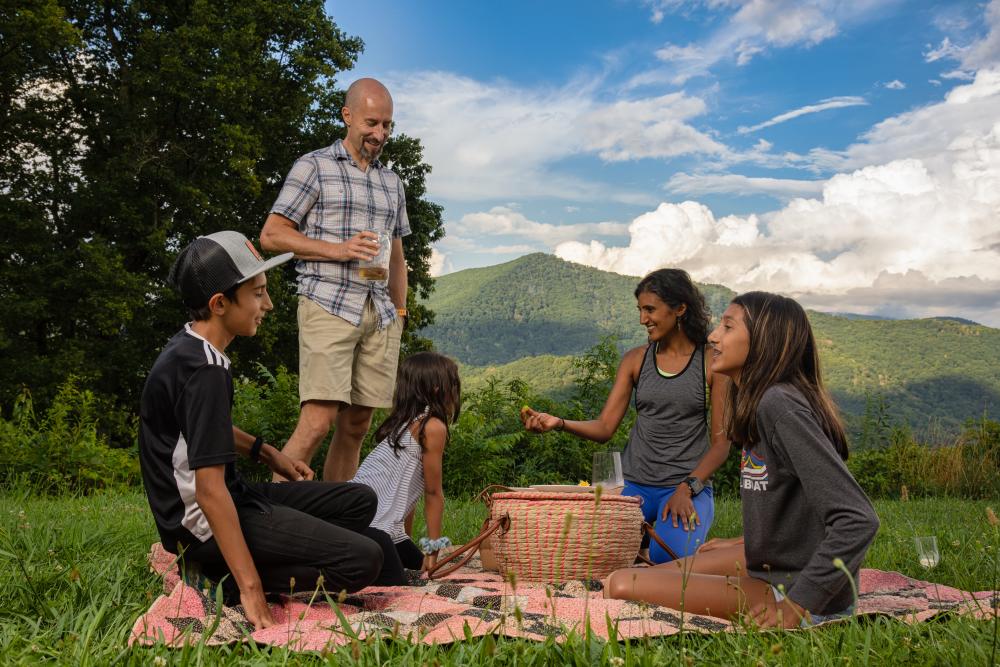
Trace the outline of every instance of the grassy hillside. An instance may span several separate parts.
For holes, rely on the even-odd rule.
[[[563,399],[568,397],[575,379],[579,376],[579,372],[573,367],[573,356],[540,355],[542,356],[526,357],[506,364],[477,366],[460,363],[460,374],[464,391],[474,391],[480,389],[491,378],[503,383],[518,379],[528,381],[535,392],[556,399]]]
[[[424,331],[440,350],[468,364],[477,366],[504,364],[527,356],[576,354],[590,347],[603,336],[615,334],[627,347],[645,342],[645,332],[639,326],[633,291],[638,279],[566,262],[553,256],[537,253],[497,266],[466,270],[438,278],[435,291],[427,302],[436,315],[436,323]],[[721,312],[733,293],[722,286],[702,286],[712,312]]]
[[[492,375],[503,379],[522,378],[543,394],[564,395],[574,376],[569,357],[580,354],[608,334],[617,335],[623,348],[645,343],[645,331],[639,326],[633,293],[637,279],[566,262],[550,255],[534,254],[501,265],[467,270],[441,277],[428,304],[436,313],[436,323],[425,331],[438,349],[462,361],[466,385],[474,389]],[[921,429],[934,422],[949,430],[969,417],[1000,416],[1000,330],[952,318],[913,320],[888,320],[844,317],[812,312],[811,317],[822,355],[826,377],[842,408],[850,415],[861,415],[868,395],[883,395],[891,415]],[[708,304],[717,317],[735,293],[719,285],[702,285]]]

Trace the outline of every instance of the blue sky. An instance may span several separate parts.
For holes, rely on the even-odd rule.
[[[436,273],[499,263],[536,250],[619,273],[639,275],[661,266],[684,266],[698,279],[740,289],[770,289],[795,296],[811,307],[896,316],[960,315],[1000,327],[1000,3],[884,0],[594,0],[587,2],[422,2],[328,3],[328,12],[345,32],[365,40],[365,50],[343,84],[363,75],[382,79],[393,93],[398,131],[421,138],[431,167],[428,197],[444,206],[447,237],[434,248]]]

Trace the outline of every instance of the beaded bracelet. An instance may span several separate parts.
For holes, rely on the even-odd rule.
[[[429,555],[437,552],[441,549],[446,548],[452,545],[451,541],[447,536],[443,536],[437,539],[430,539],[426,537],[420,538],[418,545],[422,553]]]

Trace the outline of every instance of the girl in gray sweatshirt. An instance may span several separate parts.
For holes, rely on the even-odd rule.
[[[879,522],[871,503],[845,466],[848,453],[844,431],[835,406],[822,383],[816,344],[805,311],[793,299],[762,292],[751,292],[735,298],[708,339],[713,348],[711,370],[732,379],[726,402],[725,427],[727,436],[742,448],[740,485],[745,538],[709,540],[694,556],[653,568],[626,568],[610,575],[604,593],[609,597],[641,600],[724,618],[747,616],[761,626],[797,627],[852,613],[855,587],[861,562],[877,531]]]

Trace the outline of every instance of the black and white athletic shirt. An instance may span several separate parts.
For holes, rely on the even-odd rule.
[[[229,359],[206,340],[194,332],[188,324],[170,340],[155,362],[147,378],[141,398],[139,440],[139,456],[144,486],[163,545],[169,551],[177,554],[178,546],[207,541],[213,536],[208,522],[195,499],[195,469],[202,467],[224,464],[226,483],[236,503],[246,496],[247,489],[236,473],[232,417],[233,386]]]

